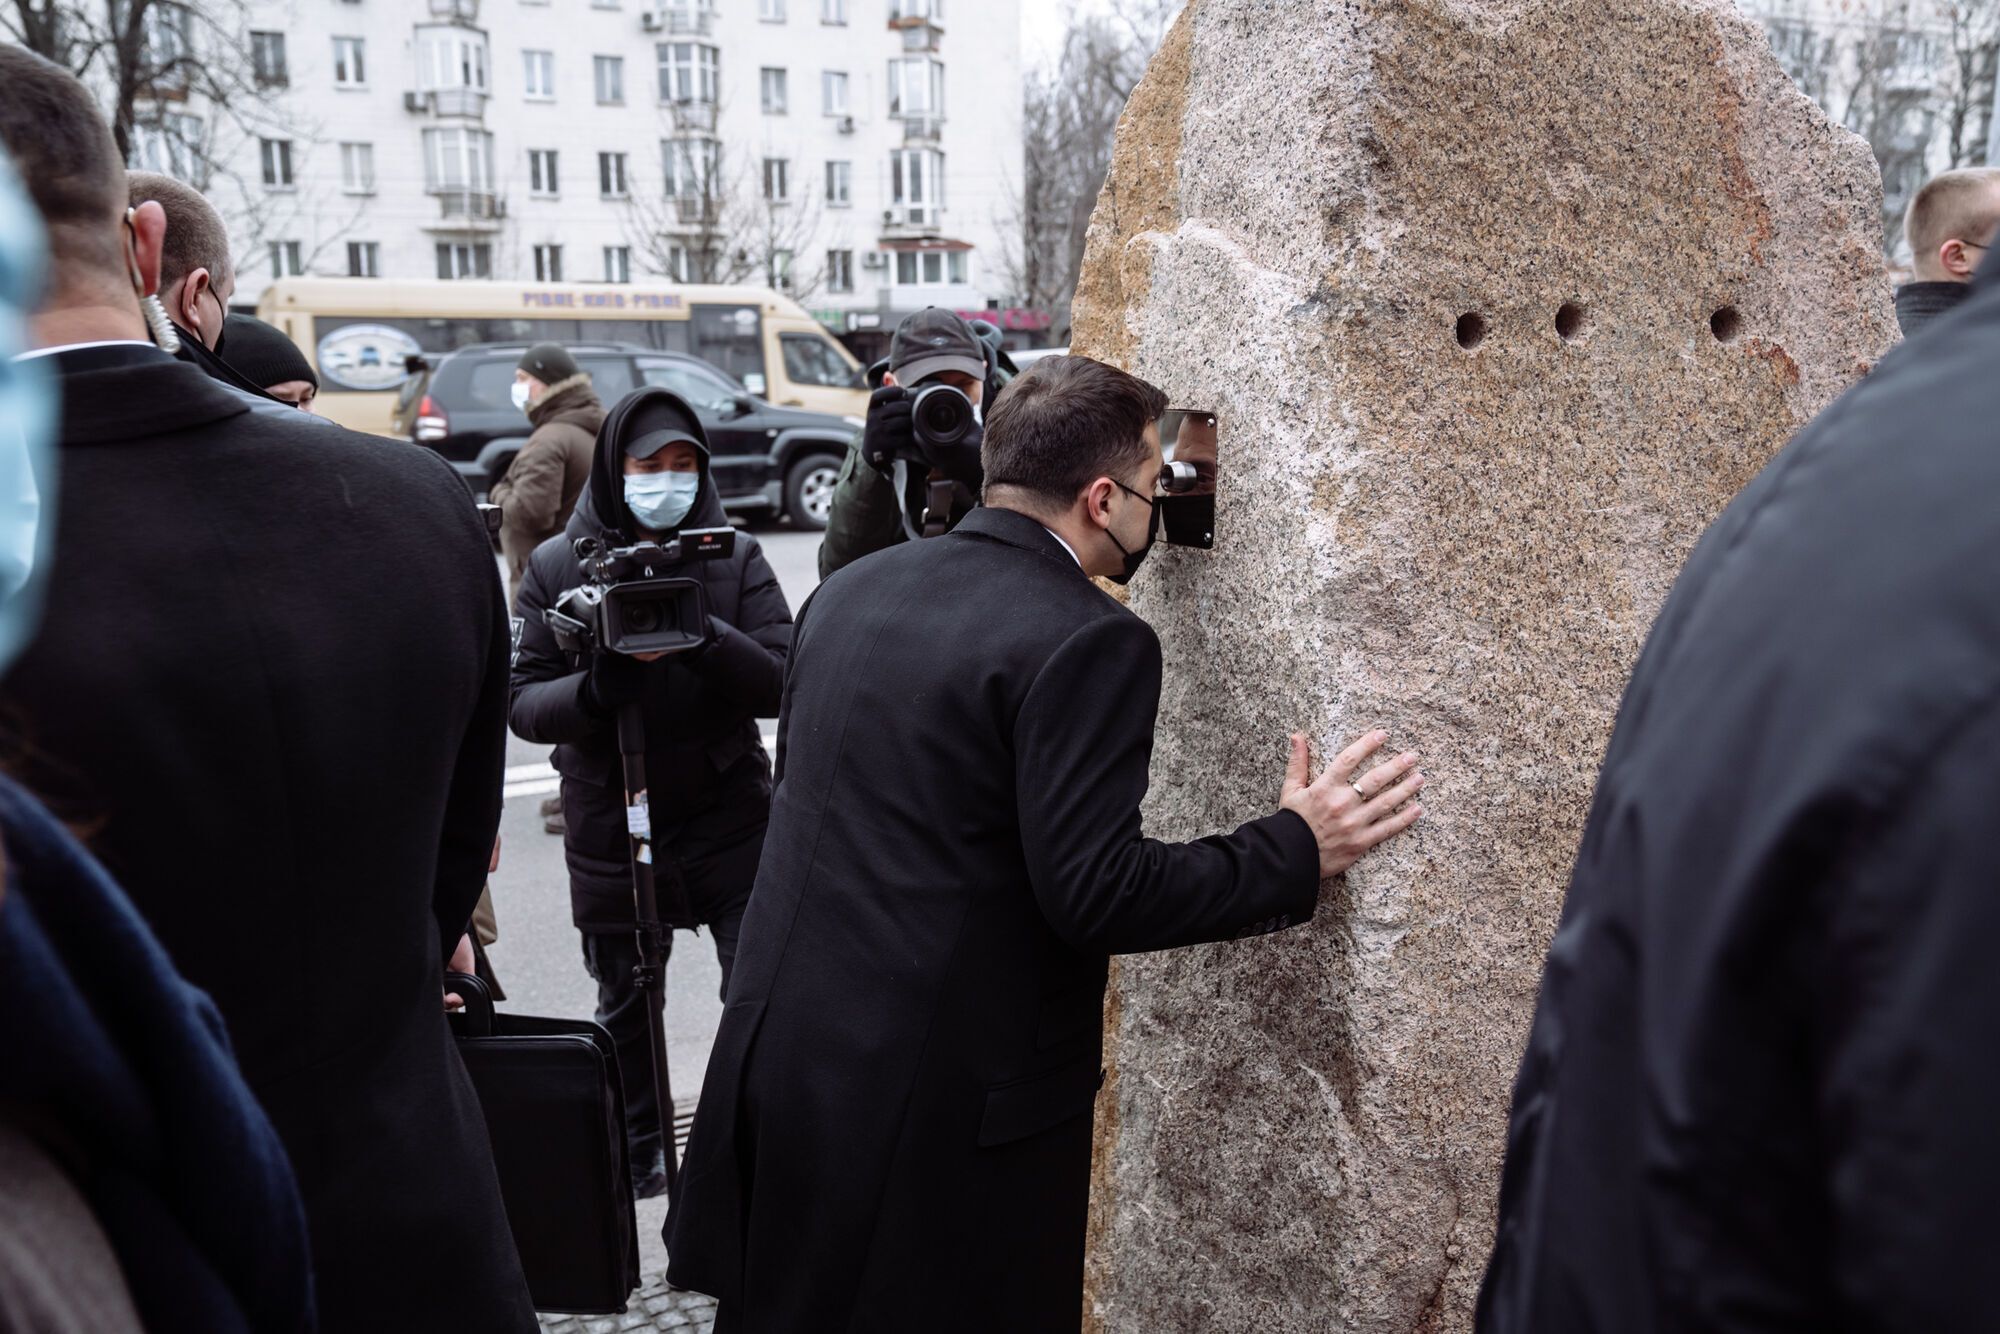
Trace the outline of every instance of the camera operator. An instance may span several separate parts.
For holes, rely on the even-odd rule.
[[[663,389],[647,388],[630,395],[613,410],[600,433],[588,483],[567,530],[533,552],[516,604],[523,626],[513,674],[512,726],[524,740],[557,745],[574,924],[581,934],[585,967],[599,987],[597,1019],[616,1040],[623,1078],[634,1188],[642,1198],[665,1189],[663,1123],[671,1126],[671,1110],[656,1107],[645,997],[634,982],[636,911],[616,715],[627,702],[641,704],[646,739],[645,758],[663,924],[669,929],[709,927],[726,987],[770,809],[770,767],[756,719],[777,716],[791,635],[791,614],[774,573],[751,536],[739,533],[727,559],[688,562],[657,573],[702,580],[711,616],[703,646],[672,656],[564,652],[545,614],[584,579],[574,542],[589,537],[622,547],[641,540],[671,541],[685,531],[727,527],[701,426],[687,403]],[[677,900],[690,910],[676,919]]]
[[[904,541],[927,508],[930,481],[956,483],[950,515],[938,514],[937,520],[948,525],[976,503],[981,481],[979,453],[983,431],[981,409],[1007,381],[999,356],[957,313],[930,307],[905,319],[893,336],[887,373],[872,395],[865,426],[851,446],[840,472],[818,561],[822,579],[862,557]],[[971,427],[962,439],[939,445],[921,439],[914,411],[917,394],[932,385],[945,385],[969,398],[974,413]],[[906,461],[907,488],[899,495],[894,478],[894,462]]]

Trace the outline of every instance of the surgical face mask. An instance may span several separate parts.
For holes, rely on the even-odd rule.
[[[623,478],[625,503],[641,526],[656,531],[673,530],[686,518],[698,494],[700,479],[696,472],[668,472],[663,473],[628,475]]]
[[[1156,542],[1161,515],[1156,501],[1113,479],[1120,489],[1148,505],[1150,512],[1146,541],[1134,550],[1127,550],[1111,529],[1106,528],[1107,535],[1120,552],[1125,565],[1120,573],[1110,576],[1113,583],[1124,586],[1133,578]]]
[[[515,381],[510,388],[511,401],[516,409],[525,413],[530,405],[530,386],[524,381]]]
[[[45,264],[40,223],[5,158],[0,153],[0,672],[4,672],[34,635],[52,553],[57,454],[54,448],[55,398],[44,361],[15,362],[11,359],[24,350],[26,313],[36,305]]]

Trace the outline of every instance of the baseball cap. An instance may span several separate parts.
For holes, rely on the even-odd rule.
[[[907,317],[893,334],[889,367],[900,385],[911,385],[941,372],[958,372],[983,382],[988,372],[983,344],[964,320],[949,310],[931,307]]]
[[[623,451],[626,456],[639,460],[648,459],[672,443],[684,443],[694,446],[698,452],[707,453],[707,447],[702,440],[684,431],[669,428],[650,431],[639,436],[625,445]]]

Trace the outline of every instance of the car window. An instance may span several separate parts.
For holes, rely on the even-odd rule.
[[[743,391],[720,375],[696,363],[672,361],[641,361],[640,373],[646,384],[664,387],[687,400],[698,409],[718,412],[726,410]]]
[[[510,394],[519,357],[510,355],[505,357],[483,357],[472,366],[466,393],[466,407],[485,411],[508,412],[514,411]],[[607,409],[633,389],[633,374],[629,358],[584,355],[578,358],[579,368],[591,376],[593,387]]]
[[[852,387],[855,382],[855,372],[826,339],[812,334],[781,334],[781,344],[788,378],[796,385],[842,387]]]

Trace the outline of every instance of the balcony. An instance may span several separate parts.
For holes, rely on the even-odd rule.
[[[884,211],[882,221],[882,238],[886,240],[916,238],[939,234],[942,224],[942,206],[917,204],[896,206]]]
[[[505,199],[490,191],[448,187],[432,190],[440,205],[439,221],[428,226],[428,230],[458,232],[488,232],[497,230],[508,214]]]
[[[943,117],[913,115],[902,117],[904,144],[934,146],[942,139]]]
[[[712,8],[692,9],[668,6],[650,10],[642,15],[642,27],[647,33],[677,36],[706,37],[712,36],[715,16]]]
[[[940,48],[943,29],[935,23],[924,19],[892,20],[891,27],[900,30],[904,52],[913,54],[936,53]]]
[[[691,133],[714,134],[717,122],[717,106],[713,101],[678,100],[668,103],[676,133]]]
[[[479,0],[428,0],[429,12],[434,19],[449,21],[476,22],[479,8]]]
[[[459,87],[404,92],[404,105],[407,112],[447,117],[482,118],[489,94],[485,90],[471,87]]]
[[[713,197],[685,196],[671,198],[675,220],[679,225],[689,227],[710,227],[717,223],[719,215],[718,203]]]

